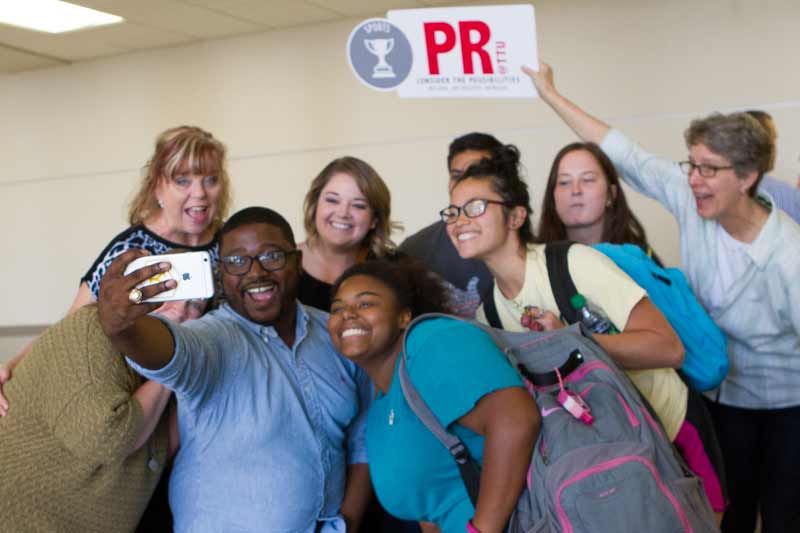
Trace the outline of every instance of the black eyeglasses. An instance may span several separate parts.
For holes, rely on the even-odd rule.
[[[722,170],[733,169],[733,166],[717,166],[705,164],[696,164],[691,161],[683,161],[678,164],[682,171],[687,175],[691,174],[692,170],[697,170],[701,177],[705,177],[706,178],[715,176],[718,171]]]
[[[475,218],[484,214],[489,204],[494,204],[501,205],[505,207],[511,207],[513,206],[508,202],[476,198],[468,201],[461,206],[451,205],[443,209],[439,213],[442,221],[446,224],[454,224],[463,210],[465,217],[471,218]]]
[[[278,250],[273,250],[265,252],[257,256],[239,255],[233,255],[222,257],[221,261],[223,269],[229,274],[237,276],[245,275],[250,270],[253,260],[257,260],[263,269],[270,272],[281,270],[286,266],[287,260],[287,256],[299,252],[299,250],[296,249],[288,251]]]

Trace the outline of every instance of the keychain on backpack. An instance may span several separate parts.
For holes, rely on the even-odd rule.
[[[587,425],[592,425],[594,420],[589,407],[583,399],[575,392],[565,389],[559,370],[556,367],[555,371],[558,378],[560,389],[556,400],[561,404],[563,408],[567,411],[575,418]]]

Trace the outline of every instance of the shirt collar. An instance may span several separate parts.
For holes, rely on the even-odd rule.
[[[767,220],[756,238],[746,249],[747,253],[759,268],[764,268],[769,261],[776,248],[776,239],[779,232],[779,224],[778,211],[770,195],[762,191],[758,191],[756,201],[765,205],[770,211]]]
[[[219,312],[224,315],[240,324],[248,330],[253,332],[268,341],[278,337],[276,329],[272,326],[267,326],[253,322],[232,309],[228,303],[225,303],[220,307]],[[309,315],[299,301],[295,300],[296,310],[296,317],[295,346],[297,346],[301,340],[303,340],[307,334],[308,330]]]

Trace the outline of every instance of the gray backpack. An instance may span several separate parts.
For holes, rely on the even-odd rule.
[[[526,489],[520,497],[507,529],[508,533],[587,532],[706,533],[720,531],[700,481],[686,467],[668,440],[663,429],[628,378],[578,324],[557,331],[520,333],[494,329],[473,321],[467,321],[486,332],[520,372],[542,415],[542,429],[534,449],[527,477]],[[474,506],[477,501],[481,468],[458,437],[444,428],[414,388],[406,368],[406,341],[415,324],[437,316],[463,320],[446,315],[429,314],[416,318],[405,332],[399,378],[405,399],[421,421],[452,454]],[[559,396],[581,397],[589,407],[593,421],[572,415],[559,401]]]

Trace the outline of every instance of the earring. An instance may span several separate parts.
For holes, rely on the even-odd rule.
[[[161,199],[157,199],[157,203],[159,207],[159,208],[163,209],[164,207],[164,203]]]
[[[612,206],[612,202],[611,199],[608,199],[606,203],[606,207],[609,208]]]

